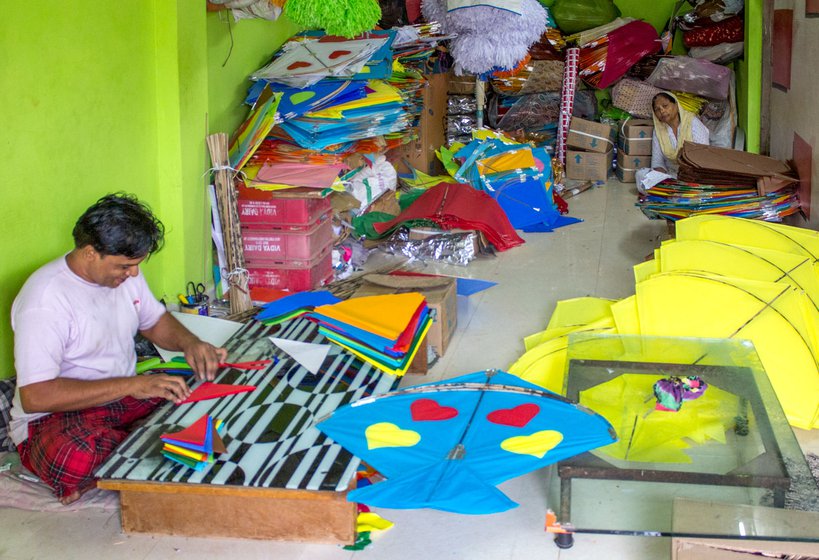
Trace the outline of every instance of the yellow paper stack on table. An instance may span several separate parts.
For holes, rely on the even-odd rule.
[[[327,338],[363,360],[386,372],[396,375],[403,375],[409,367],[430,327],[432,320],[424,296],[415,292],[354,298],[334,304],[316,307],[307,317],[319,325],[319,331]]]

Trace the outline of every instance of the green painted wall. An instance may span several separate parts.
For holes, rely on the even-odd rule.
[[[651,1],[641,0],[615,0],[615,4],[620,10],[623,16],[638,18],[652,24],[658,31],[662,31],[671,16],[671,15],[677,0],[655,0]]]
[[[72,248],[71,229],[78,216],[101,195],[120,190],[132,192],[148,203],[166,225],[166,247],[142,267],[156,296],[174,298],[188,280],[210,282],[210,233],[205,171],[210,167],[205,142],[208,129],[231,132],[244,118],[247,110],[241,106],[247,74],[265,61],[294,30],[292,24],[252,20],[234,23],[234,51],[223,69],[226,27],[218,25],[218,14],[207,14],[203,2],[158,0],[46,2],[38,0],[24,4],[0,0],[0,84],[0,147],[5,158],[0,173],[6,211],[0,230],[0,364],[0,378],[13,375],[13,341],[9,318],[12,301],[30,272]]]
[[[762,19],[763,11],[762,0],[745,0],[745,53],[743,58],[735,63],[737,90],[737,100],[739,108],[739,124],[746,136],[745,143],[745,149],[751,152],[758,153],[760,149],[761,103],[762,81]]]
[[[0,173],[5,210],[0,241],[0,358],[2,378],[12,375],[12,335],[9,320],[11,302],[29,273],[72,247],[71,230],[79,214],[100,196],[119,189],[134,192],[160,211],[157,184],[157,78],[154,63],[157,48],[154,11],[140,2],[107,3],[86,1],[17,3],[3,0],[0,24],[0,123],[0,141],[4,158]],[[156,262],[146,267],[155,286],[158,278]]]

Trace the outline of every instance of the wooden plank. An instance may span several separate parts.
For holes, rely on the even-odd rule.
[[[199,537],[223,537],[342,544],[351,544],[355,542],[356,504],[346,500],[346,493],[265,488],[257,488],[102,480],[97,485],[102,488],[120,491],[122,528],[125,532],[162,534]]]

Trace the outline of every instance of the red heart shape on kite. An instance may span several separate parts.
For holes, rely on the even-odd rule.
[[[298,61],[291,64],[286,68],[289,70],[294,70],[300,68],[309,67],[313,65],[314,64],[304,61]]]
[[[520,405],[510,409],[502,409],[496,410],[487,415],[487,420],[496,424],[518,427],[524,427],[533,418],[537,415],[540,409],[538,405],[529,403]]]
[[[452,418],[458,415],[457,409],[440,405],[435,401],[431,399],[418,399],[411,404],[411,414],[414,421],[437,421]]]
[[[347,50],[337,50],[332,52],[329,56],[330,60],[334,60],[339,57],[351,54],[351,51]]]

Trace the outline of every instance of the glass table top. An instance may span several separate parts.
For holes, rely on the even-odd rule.
[[[618,435],[617,443],[559,462],[551,479],[550,503],[561,525],[578,533],[587,532],[660,536],[691,535],[710,537],[819,541],[819,514],[795,511],[801,509],[819,510],[819,490],[751,342],[746,341],[616,335],[575,334],[569,340],[564,388],[566,397],[606,417]],[[688,390],[691,377],[706,384],[703,391]],[[656,406],[662,396],[671,409]],[[662,379],[661,390],[655,394],[655,387]],[[669,401],[669,391],[678,397]]]

